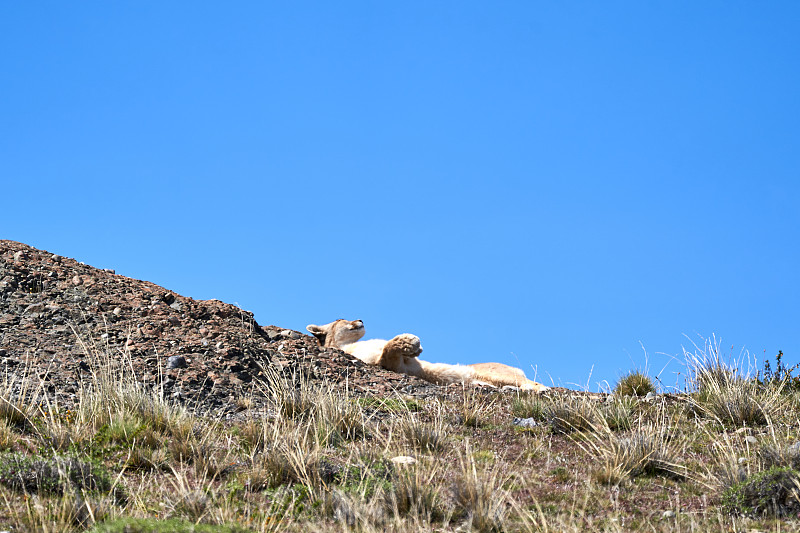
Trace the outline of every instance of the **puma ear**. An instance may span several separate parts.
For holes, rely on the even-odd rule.
[[[327,329],[323,327],[314,324],[310,324],[305,328],[317,338],[321,346],[324,346],[327,335]]]

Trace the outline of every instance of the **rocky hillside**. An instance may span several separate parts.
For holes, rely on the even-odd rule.
[[[38,390],[67,403],[75,400],[81,380],[106,356],[126,360],[137,380],[147,386],[163,388],[166,395],[208,413],[227,414],[235,411],[239,398],[254,396],[258,401],[259,377],[268,366],[287,372],[303,371],[314,378],[327,378],[333,383],[359,392],[384,394],[394,390],[413,395],[433,395],[440,389],[418,379],[367,366],[336,349],[322,349],[314,337],[279,327],[258,325],[252,313],[217,300],[193,300],[154,284],[115,274],[114,270],[103,270],[13,241],[0,240],[0,369],[6,380],[21,381],[24,377]]]

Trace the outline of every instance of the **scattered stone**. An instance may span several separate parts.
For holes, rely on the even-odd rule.
[[[32,313],[39,313],[45,310],[45,304],[41,302],[40,302],[29,305],[25,308],[24,312],[25,314]]]
[[[675,511],[671,510],[668,510],[663,512],[662,517],[665,519],[670,519],[675,518],[676,514]]]
[[[281,336],[288,339],[299,339],[301,335],[299,332],[294,331],[286,329],[286,330],[281,331]]]
[[[119,307],[115,307],[112,312],[115,316],[120,316],[122,312],[122,309]]]
[[[414,457],[401,455],[401,456],[392,457],[391,462],[395,464],[408,465],[417,463],[417,461]]]
[[[169,305],[170,307],[171,308],[179,312],[180,312],[182,308],[182,304],[178,301],[175,301]]]
[[[13,255],[14,262],[20,263],[27,259],[27,256],[25,252],[20,250],[20,251],[15,252]]]
[[[187,362],[185,357],[181,355],[174,355],[167,358],[167,368],[169,369],[184,368],[188,366]]]
[[[539,425],[535,419],[531,417],[532,418],[521,418],[515,417],[513,420],[513,425],[521,427],[525,427],[529,428],[536,427]]]
[[[788,445],[787,452],[791,455],[800,455],[800,441],[798,441],[793,444],[789,446]]]
[[[746,437],[745,438],[745,442],[751,445],[754,445],[758,443],[758,441],[756,437],[752,436],[748,436]]]
[[[82,280],[80,276],[79,275],[75,275],[74,277],[73,275],[72,281],[73,285],[78,286],[82,284]]]

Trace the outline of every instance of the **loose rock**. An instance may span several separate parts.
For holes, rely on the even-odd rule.
[[[167,360],[167,369],[186,368],[187,364],[186,358],[180,355],[170,356]]]
[[[515,426],[531,428],[539,425],[535,419],[531,417],[532,418],[517,418],[515,417],[512,422]]]

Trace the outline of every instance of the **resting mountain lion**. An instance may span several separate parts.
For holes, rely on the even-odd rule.
[[[419,337],[409,334],[401,334],[388,341],[379,339],[359,341],[364,335],[365,331],[362,320],[351,321],[340,319],[322,326],[311,324],[306,329],[317,338],[322,346],[338,348],[368,364],[381,366],[389,370],[416,376],[433,383],[444,384],[461,382],[478,385],[489,385],[497,387],[510,386],[537,392],[547,391],[549,387],[527,379],[522,370],[500,363],[482,363],[467,365],[456,365],[440,363],[430,363],[417,358],[422,351]]]

